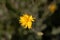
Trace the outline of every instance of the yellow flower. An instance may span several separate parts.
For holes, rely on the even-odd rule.
[[[56,4],[52,3],[48,6],[48,8],[50,11],[50,12],[54,13],[57,7]]]
[[[21,26],[25,28],[31,29],[32,27],[32,22],[34,22],[34,17],[33,19],[32,15],[25,14],[21,16],[20,17],[19,23],[21,23]]]

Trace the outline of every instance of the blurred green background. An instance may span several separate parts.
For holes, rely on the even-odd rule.
[[[0,0],[0,40],[60,40],[60,0]],[[19,23],[19,17],[24,14],[25,13],[31,14],[31,15],[36,18],[35,21],[34,23],[33,21],[32,29],[26,29],[22,28],[22,27]],[[55,4],[57,7],[56,8],[58,9],[52,11],[55,11],[52,13],[48,8],[50,4],[51,6],[51,3]],[[43,34],[44,35],[41,34],[42,32]]]

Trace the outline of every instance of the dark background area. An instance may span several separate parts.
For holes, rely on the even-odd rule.
[[[0,0],[0,40],[60,40],[60,30],[59,32],[60,28],[60,0],[45,0],[47,1],[43,0],[44,1],[40,0],[28,0],[30,1],[26,0]],[[29,15],[29,13],[36,18],[36,21],[34,22],[32,27],[34,28],[32,30],[22,28],[21,24],[19,22],[19,17],[25,13],[23,12],[28,12]],[[55,13],[51,13],[48,9],[46,11],[46,7],[47,9],[48,7],[51,3],[56,3],[57,9],[53,12]],[[41,32],[43,33],[43,35],[39,35],[36,33]],[[42,19],[44,21],[40,22],[42,21],[38,21]],[[50,15],[45,14],[47,13]],[[40,4],[40,5],[37,4],[41,3]],[[46,26],[44,26],[45,23]],[[36,5],[36,10],[35,8]],[[34,29],[34,32],[33,30]]]

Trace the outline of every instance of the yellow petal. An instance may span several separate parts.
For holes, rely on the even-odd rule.
[[[21,22],[21,26],[23,26],[25,28],[31,29],[32,27],[32,21],[34,21],[34,17],[33,19],[32,15],[25,14],[21,16],[19,22],[20,24]]]

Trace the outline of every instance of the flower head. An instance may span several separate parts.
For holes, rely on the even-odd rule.
[[[57,8],[56,4],[53,3],[49,5],[48,8],[50,11],[50,12],[54,13]]]
[[[32,22],[34,22],[34,17],[33,19],[32,15],[25,14],[21,16],[20,17],[19,23],[21,23],[21,26],[25,28],[31,29],[32,27]]]

